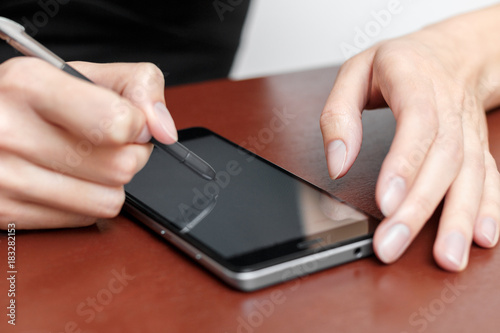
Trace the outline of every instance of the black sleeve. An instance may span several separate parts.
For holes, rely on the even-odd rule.
[[[249,0],[201,0],[195,1],[115,0],[2,0],[0,4],[0,15],[15,20],[24,26],[29,34],[67,61],[78,60],[97,62],[151,62],[159,66],[166,76],[166,84],[171,85],[227,77],[232,65],[249,5]],[[0,43],[0,63],[17,54],[5,43]]]

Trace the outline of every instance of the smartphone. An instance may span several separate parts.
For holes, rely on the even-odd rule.
[[[378,220],[289,172],[205,128],[191,128],[179,131],[179,141],[210,164],[216,172],[215,180],[206,180],[162,150],[155,147],[147,164],[125,187],[126,193],[125,212],[146,225],[231,286],[244,291],[251,291],[302,276],[337,265],[358,259],[372,254],[372,237]]]

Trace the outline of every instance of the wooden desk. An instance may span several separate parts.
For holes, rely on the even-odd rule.
[[[84,229],[24,232],[17,235],[16,327],[7,326],[6,235],[0,235],[1,266],[0,294],[0,332],[53,333],[66,332],[236,332],[240,333],[269,332],[498,332],[500,317],[497,313],[500,300],[500,247],[487,251],[473,246],[469,268],[458,275],[438,269],[432,258],[432,244],[435,237],[437,220],[435,215],[398,263],[386,267],[373,257],[331,269],[253,293],[242,293],[229,288],[172,247],[141,226],[121,216]],[[333,182],[328,178],[318,119],[336,73],[334,68],[238,82],[225,80],[171,88],[166,91],[167,103],[179,127],[205,126],[238,143],[245,143],[259,154],[376,216],[382,217],[374,202],[374,188],[379,168],[391,141],[394,129],[394,121],[389,110],[369,111],[364,114],[364,138],[362,151],[350,173],[344,179]],[[500,163],[500,111],[488,115],[492,150]],[[289,118],[286,127],[270,136],[263,133],[273,119],[285,111]]]

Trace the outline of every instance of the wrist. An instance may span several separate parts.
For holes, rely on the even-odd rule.
[[[483,106],[487,110],[500,106],[500,40],[497,33],[500,29],[500,4],[492,7],[461,15],[450,19],[429,28],[427,29],[431,29],[435,28],[439,31],[438,35],[444,40],[444,45],[449,48],[448,52],[452,51],[456,60],[455,65],[455,74],[458,80],[468,83],[469,88],[471,88],[477,99]]]

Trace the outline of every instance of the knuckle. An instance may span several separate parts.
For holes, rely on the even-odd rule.
[[[436,135],[438,131],[439,125],[439,121],[438,112],[435,107],[427,105],[426,106],[419,108],[417,121],[419,122],[418,126],[424,129],[431,134]]]
[[[482,207],[484,211],[490,212],[490,214],[494,212],[495,218],[500,218],[500,202],[498,199],[491,196],[484,196],[483,194],[483,198],[481,200],[481,207]]]
[[[11,200],[3,196],[0,200],[0,229],[7,229],[8,224],[18,221],[22,213],[22,209]]]
[[[451,137],[450,135],[439,135],[436,141],[436,145],[439,151],[439,153],[443,155],[451,164],[451,166],[459,166],[463,163],[464,159],[464,147],[462,137],[461,135]]]
[[[121,98],[114,103],[106,121],[109,126],[107,126],[108,138],[111,143],[119,145],[129,142],[136,133],[144,124],[144,118],[141,112],[132,106],[129,102]]]
[[[347,71],[349,71],[352,67],[357,65],[358,60],[362,55],[363,52],[359,53],[346,60],[341,66],[339,70],[339,75],[344,72]]]
[[[86,227],[95,224],[97,219],[94,217],[82,216],[78,216],[76,217],[71,219],[71,223],[72,227]]]
[[[12,195],[22,194],[29,193],[33,190],[27,180],[23,180],[29,177],[18,177],[14,175],[19,174],[19,170],[13,172],[13,170],[9,168],[0,168],[1,173],[0,176],[0,187],[3,191]],[[17,168],[13,164],[12,168]],[[10,163],[10,161],[5,161],[6,163]]]
[[[462,86],[456,83],[453,83],[450,88],[451,92],[450,94],[454,102],[453,108],[458,111],[455,112],[458,113],[468,122],[472,122],[477,123],[479,119],[477,116],[477,109],[481,107],[479,101],[472,93]]]
[[[464,157],[464,162],[467,163],[468,167],[473,170],[474,170],[476,175],[482,177],[480,178],[484,178],[486,171],[485,173],[486,168],[484,155],[483,154],[480,149],[479,150],[473,151],[468,153],[466,157]]]
[[[1,201],[0,210],[0,229],[4,229],[3,230],[7,229],[7,225],[13,221],[12,217],[11,212],[12,214],[12,209],[10,209],[8,203],[3,201]]]
[[[112,218],[117,216],[120,212],[124,202],[125,198],[124,190],[121,186],[120,188],[113,188],[109,190],[109,192],[101,202],[101,206],[97,208],[96,217],[105,218]]]
[[[417,195],[413,200],[413,206],[412,204],[413,212],[414,214],[410,216],[417,216],[421,217],[426,220],[432,215],[435,209],[436,205],[430,201],[427,197],[421,195]]]
[[[461,131],[463,126],[464,121],[463,116],[464,118],[463,112],[461,112],[459,108],[453,108],[452,110],[444,114],[443,117],[442,124],[446,126],[449,129],[455,131]]]
[[[457,225],[463,225],[465,229],[467,227],[472,227],[476,218],[476,210],[472,207],[462,206],[460,207],[455,207],[456,209],[446,215],[446,219],[450,221],[455,221],[453,222]]]
[[[143,62],[143,63],[136,63],[133,72],[133,76],[134,84],[132,88],[124,92],[124,96],[131,100],[135,104],[140,104],[149,102],[152,95],[163,94],[164,84],[164,77],[162,72],[155,64]]]
[[[320,117],[320,126],[322,129],[331,126],[333,122],[334,123],[335,118],[331,109],[325,109],[322,113]]]
[[[124,149],[114,160],[114,164],[112,169],[113,171],[113,179],[115,183],[121,185],[129,183],[132,179],[138,170],[142,162],[137,154],[129,149]]]
[[[385,43],[381,44],[375,57],[375,64],[383,66],[388,63],[392,63],[396,65],[400,64],[403,58],[403,54],[408,55],[405,49],[401,49],[394,43]]]
[[[27,57],[17,57],[8,60],[1,65],[0,66],[0,89],[3,91],[7,91],[11,93],[17,91],[23,91],[27,90],[32,85],[29,83],[33,81],[28,78],[35,72],[36,74],[36,65],[40,62],[36,59],[32,59]]]
[[[462,82],[462,80],[458,79],[454,81],[448,82],[448,86],[449,86],[448,90],[452,99],[455,103],[454,107],[458,107],[466,105],[469,100],[469,96],[470,98],[471,96],[467,91],[465,87],[464,89],[465,82]]]
[[[143,77],[147,86],[162,86],[163,88],[164,82],[164,77],[163,73],[158,66],[152,63],[144,62],[137,64],[137,73]]]
[[[411,45],[404,41],[400,40],[393,40],[381,44],[376,55],[375,62],[375,66],[389,70],[394,70],[411,72],[414,71],[415,65],[420,66],[426,63],[420,53],[415,48],[413,44]]]
[[[17,131],[12,120],[12,112],[9,112],[10,110],[0,102],[0,150],[10,150],[14,147],[17,142],[16,138],[17,139],[19,135],[19,131]]]
[[[339,129],[352,125],[353,121],[352,117],[353,111],[351,106],[346,103],[339,101],[329,104],[327,108],[325,108],[320,116],[320,128],[324,129],[328,128]]]

